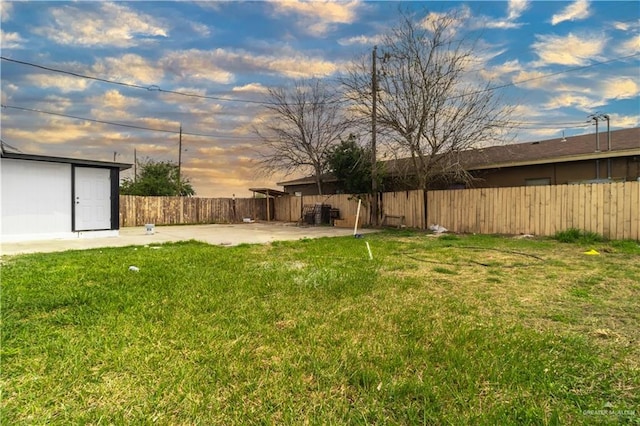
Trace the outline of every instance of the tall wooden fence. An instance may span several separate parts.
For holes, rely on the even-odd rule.
[[[183,224],[228,223],[240,222],[245,218],[250,218],[256,220],[267,220],[266,211],[267,207],[266,198],[240,198],[236,199],[226,198],[174,197],[149,197],[120,195],[120,227],[138,226],[150,223],[160,225]]]
[[[381,215],[403,216],[405,225],[412,228],[424,229],[433,224],[438,224],[454,232],[468,233],[529,234],[550,236],[558,231],[575,228],[597,233],[611,239],[629,239],[640,240],[640,182],[624,182],[576,185],[541,186],[433,191],[408,191],[379,194]],[[148,197],[120,196],[120,226],[138,226],[146,223],[167,224],[227,223],[239,222],[246,217],[258,220],[300,221],[305,206],[320,203],[339,209],[341,218],[355,217],[359,199],[353,195],[339,194],[327,196],[285,196],[269,200],[270,215],[267,216],[267,199],[232,199],[228,198]],[[360,213],[364,225],[370,225],[370,198],[364,197]]]
[[[310,196],[287,196],[274,199],[275,209],[275,220],[284,221],[299,221],[302,217],[304,206],[312,206],[316,204],[328,204],[333,208],[339,210],[340,218],[356,217],[358,202],[358,197],[350,194],[334,194],[336,195]],[[379,199],[381,215],[403,216],[405,226],[413,228],[425,228],[424,191],[415,190],[392,193],[381,193]],[[365,196],[362,200],[360,214],[362,225],[371,225],[370,208],[372,198]]]
[[[355,217],[357,212],[358,202],[357,196],[346,194],[335,194],[331,195],[295,196],[287,196],[274,199],[275,213],[275,220],[295,222],[301,220],[304,207],[313,205],[320,204],[330,205],[332,209],[339,209],[340,218]],[[370,199],[366,197],[362,200],[360,212],[360,224],[365,225],[370,225],[370,212],[369,214]]]
[[[592,184],[470,189],[463,190],[427,191],[427,224],[440,224],[453,232],[492,234],[528,234],[551,236],[558,231],[574,228],[597,233],[611,239],[631,239],[640,240],[640,182]]]
[[[425,192],[421,190],[406,191],[387,193],[382,193],[380,203],[381,219],[383,215],[391,216],[403,216],[404,226],[415,228],[424,229],[426,226],[425,203]]]

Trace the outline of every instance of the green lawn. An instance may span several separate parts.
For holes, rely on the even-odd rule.
[[[198,424],[202,425],[289,424],[490,424],[640,424],[640,247],[637,242],[578,244],[481,236],[447,236],[436,238],[420,233],[390,231],[361,238],[337,238],[223,248],[192,242],[150,247],[132,247],[20,256],[2,259],[1,424]],[[593,247],[602,253],[597,257],[582,254]],[[365,242],[370,244],[374,258],[370,261]]]

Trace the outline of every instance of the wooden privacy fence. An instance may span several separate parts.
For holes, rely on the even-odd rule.
[[[640,182],[622,182],[575,185],[541,186],[434,191],[427,192],[427,224],[439,224],[454,232],[492,234],[528,234],[550,236],[559,231],[574,228],[597,233],[609,239],[631,239],[640,240]]]
[[[424,229],[433,224],[438,224],[454,232],[493,234],[529,234],[550,236],[559,231],[574,228],[597,233],[611,239],[629,239],[640,240],[640,182],[622,182],[576,185],[541,186],[433,191],[426,192],[419,190],[379,194],[381,215],[402,216],[407,227]],[[258,220],[267,220],[267,203],[265,198],[232,199],[228,198],[150,197],[120,196],[120,226],[139,226],[146,223],[167,224],[228,223],[239,222],[246,217]],[[358,203],[357,197],[345,194],[318,196],[284,196],[269,200],[270,218],[279,221],[295,222],[300,220],[305,205],[328,204],[339,210],[341,218],[355,217]],[[360,213],[363,225],[370,225],[370,197],[364,197]]]
[[[350,216],[355,216],[357,212],[358,200],[357,196],[346,194],[334,194],[332,195],[294,196],[285,196],[274,199],[275,214],[274,219],[280,221],[296,222],[301,219],[304,206],[309,205],[322,204],[331,205],[331,208],[339,209],[340,218],[346,218]],[[369,211],[370,201],[368,197],[365,197],[362,202],[360,213],[361,220],[360,223],[364,225],[371,224]]]
[[[391,216],[403,216],[404,225],[408,227],[423,229],[426,227],[425,207],[424,196],[425,192],[421,190],[414,190],[401,192],[383,193],[381,195],[380,203],[381,219],[384,215]]]
[[[160,225],[183,224],[228,223],[239,222],[246,218],[257,220],[266,220],[266,198],[240,198],[236,199],[226,198],[174,197],[151,197],[120,195],[120,227],[138,226],[150,223]]]
[[[275,209],[275,220],[296,222],[301,218],[304,205],[313,205],[318,203],[331,205],[331,207],[339,210],[340,218],[346,218],[357,215],[358,196],[347,194],[334,194],[336,195],[294,196],[287,196],[274,199]],[[413,228],[425,228],[424,191],[415,190],[392,193],[381,193],[379,199],[381,215],[403,216],[405,226]],[[360,215],[362,219],[361,224],[366,225],[371,225],[370,209],[371,201],[370,196],[364,196],[361,207]]]

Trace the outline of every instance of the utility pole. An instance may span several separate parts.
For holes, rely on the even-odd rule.
[[[598,128],[599,116],[595,114],[590,115],[591,119],[591,120],[595,121],[596,131],[596,153],[599,153],[600,151],[599,132]],[[596,159],[596,179],[600,179],[600,164],[599,159]]]
[[[610,116],[607,114],[603,114],[599,117],[602,119],[605,119],[607,123],[607,150],[611,152],[611,144],[610,123]],[[610,156],[607,160],[607,177],[610,181],[612,177],[612,161]]]
[[[137,182],[137,152],[135,148],[134,149],[134,183]]]
[[[377,132],[376,128],[377,124],[376,122],[377,118],[377,69],[376,65],[377,53],[377,46],[374,45],[372,55],[372,122],[371,147],[371,162],[372,194],[373,197],[372,202],[372,217],[374,226],[378,226],[378,200],[377,177],[377,166],[376,143],[376,136]]]
[[[178,182],[177,182],[179,194],[177,195],[181,195],[181,166],[182,146],[182,127],[180,124],[179,139],[179,145],[178,166],[178,173],[177,178]]]
[[[115,150],[113,153],[113,162],[117,162],[116,161],[117,152]]]

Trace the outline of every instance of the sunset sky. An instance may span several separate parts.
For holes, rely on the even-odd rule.
[[[179,127],[183,129],[182,173],[189,177],[198,196],[250,196],[249,187],[276,187],[285,175],[260,176],[253,159],[259,143],[253,132],[265,115],[264,103],[266,88],[290,85],[293,78],[322,77],[337,85],[340,74],[351,60],[369,53],[386,29],[397,22],[399,6],[414,12],[416,21],[421,22],[431,14],[457,9],[472,25],[464,29],[480,37],[478,56],[485,64],[476,74],[481,85],[500,86],[499,94],[506,103],[517,106],[516,120],[522,124],[515,140],[525,142],[594,132],[587,115],[598,112],[610,115],[612,129],[640,126],[640,4],[636,1],[555,1],[434,2],[294,1],[223,2],[151,1],[129,2],[1,2],[2,87],[1,141],[26,153],[111,161],[133,163],[135,148],[139,159],[178,160]],[[291,179],[303,176],[304,172],[286,177]]]

